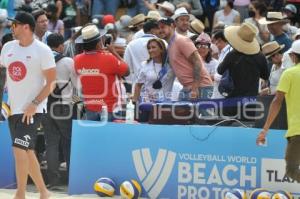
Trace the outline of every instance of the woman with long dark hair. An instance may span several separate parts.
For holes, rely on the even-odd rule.
[[[171,93],[174,80],[175,76],[172,70],[167,61],[167,55],[166,44],[162,40],[157,38],[152,38],[154,39],[149,40],[147,44],[147,48],[149,53],[150,58],[146,61],[142,62],[140,70],[134,92],[133,101],[136,102],[152,102],[163,101],[171,97]]]
[[[249,14],[248,12],[249,18],[245,19],[245,22],[253,24],[258,30],[259,32],[256,38],[257,38],[258,42],[262,45],[270,41],[270,34],[268,30],[267,25],[263,25],[257,22],[261,19],[264,18],[267,12],[267,8],[265,3],[262,1],[252,1],[249,6]]]
[[[57,10],[58,10],[55,4],[49,4],[47,7],[46,11],[47,17],[49,21],[48,26],[48,31],[55,33],[59,33],[60,35],[64,36],[64,24],[62,20],[58,19],[57,14]]]
[[[219,64],[217,60],[216,59],[212,57],[212,49],[210,48],[211,46],[211,39],[209,35],[205,33],[201,33],[198,37],[195,42],[195,45],[198,50],[198,51],[204,62],[204,64],[206,68],[209,73],[212,80],[214,80],[214,76],[216,72],[218,64]]]

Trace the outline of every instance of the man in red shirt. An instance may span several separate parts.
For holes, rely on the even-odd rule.
[[[119,80],[120,76],[125,76],[129,74],[128,66],[116,53],[112,53],[104,49],[103,41],[104,31],[100,30],[94,25],[88,25],[82,29],[82,33],[81,35],[83,43],[84,52],[78,55],[74,58],[75,62],[75,69],[80,79],[83,98],[86,111],[86,119],[88,120],[101,121],[101,117],[102,107],[106,106],[108,113],[108,121],[113,121],[113,113],[120,103],[121,91],[121,84]]]

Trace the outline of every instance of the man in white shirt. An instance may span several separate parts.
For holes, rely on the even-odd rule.
[[[57,33],[52,33],[47,39],[47,44],[52,50],[56,63],[57,78],[56,79],[56,89],[48,99],[47,109],[47,113],[42,122],[43,122],[44,131],[46,147],[47,171],[48,184],[47,188],[51,190],[59,190],[60,177],[59,168],[60,163],[59,160],[59,146],[61,142],[62,153],[67,165],[67,170],[69,170],[71,141],[72,125],[72,102],[73,90],[76,85],[76,79],[77,77],[75,73],[74,63],[73,59],[62,55],[64,48],[64,40],[63,36]]]
[[[159,32],[158,22],[154,20],[150,20],[145,23],[143,28],[145,33],[145,35],[140,38],[131,41],[127,46],[124,55],[124,59],[125,61],[128,65],[130,69],[130,75],[126,77],[126,79],[127,83],[132,84],[136,83],[137,78],[141,64],[141,62],[146,61],[149,57],[149,55],[147,49],[147,43],[149,40],[158,36],[160,31]]]
[[[217,47],[219,51],[218,62],[220,64],[226,56],[231,50],[232,49],[228,43],[224,35],[224,31],[221,30],[221,31],[216,32],[213,36],[213,42]],[[221,79],[222,75],[215,73],[214,78],[214,85],[212,97],[213,99],[220,98],[224,98],[224,96],[219,93],[218,89],[219,83]]]
[[[24,12],[19,12],[12,21],[12,31],[14,36],[17,40],[9,42],[4,45],[1,53],[0,64],[7,69],[7,79],[8,95],[12,114],[9,118],[9,123],[15,160],[17,186],[17,190],[14,199],[25,199],[25,196],[28,174],[30,175],[37,187],[37,189],[40,193],[40,199],[48,199],[50,194],[45,185],[36,156],[34,152],[37,130],[43,117],[46,107],[47,100],[46,99],[52,90],[52,85],[55,80],[56,74],[54,58],[49,47],[34,38],[33,33],[35,26],[35,20],[31,14]]]
[[[53,34],[49,31],[48,30],[48,25],[49,21],[46,14],[44,10],[38,10],[34,12],[33,11],[33,15],[35,19],[36,23],[35,29],[34,34],[35,32],[35,38],[41,41],[46,44],[47,44],[47,37],[51,34]]]
[[[186,8],[182,7],[175,10],[175,13],[172,18],[174,19],[176,27],[176,31],[177,33],[185,36],[190,37],[196,34],[192,33],[188,30],[190,25],[190,16]]]

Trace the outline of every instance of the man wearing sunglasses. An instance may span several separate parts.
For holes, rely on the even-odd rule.
[[[33,32],[35,27],[35,20],[31,14],[24,12],[18,12],[14,19],[8,19],[12,21],[12,32],[16,40],[6,43],[3,47],[0,59],[0,64],[6,68],[7,72],[7,81],[8,93],[12,114],[9,118],[9,124],[15,160],[17,185],[17,190],[14,199],[25,199],[26,186],[27,182],[28,174],[30,175],[37,187],[37,189],[40,193],[40,199],[49,199],[50,193],[47,189],[40,171],[40,167],[34,152],[35,144],[37,133],[37,129],[46,110],[46,99],[53,89],[54,82],[56,78],[55,62],[50,48],[46,45],[34,38]]]
[[[267,87],[262,89],[262,90],[259,94],[264,96],[265,95],[274,95],[276,92],[276,88],[279,82],[281,76],[284,70],[282,66],[283,48],[284,50],[285,45],[279,45],[277,41],[273,41],[267,43],[262,46],[262,51],[263,53],[266,57],[272,64],[272,69],[271,67],[270,75],[268,81],[268,85]]]

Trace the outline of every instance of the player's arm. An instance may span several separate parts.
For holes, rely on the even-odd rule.
[[[273,122],[277,116],[281,108],[283,100],[284,100],[285,94],[285,93],[281,91],[277,91],[275,96],[270,106],[270,108],[268,114],[267,119],[264,125],[263,129],[259,134],[256,141],[257,144],[264,143],[265,141],[266,136],[269,129]]]
[[[198,98],[199,94],[198,88],[200,80],[200,73],[202,66],[201,58],[198,52],[196,51],[195,51],[190,55],[189,60],[191,64],[192,62],[193,68],[193,83],[191,97],[194,98]]]
[[[25,123],[30,124],[30,120],[35,113],[38,105],[39,105],[39,103],[46,99],[54,89],[55,87],[56,75],[56,71],[55,67],[45,70],[43,70],[43,75],[45,76],[46,82],[46,83],[38,95],[34,97],[33,95],[33,99],[35,99],[25,108],[24,113],[22,120],[22,122],[27,122]]]

